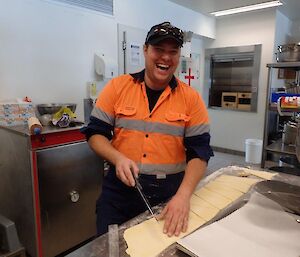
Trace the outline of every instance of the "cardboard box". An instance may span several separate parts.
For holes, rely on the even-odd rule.
[[[251,109],[251,98],[252,94],[250,93],[239,92],[238,95],[238,99],[237,108],[240,110],[245,110],[250,111]]]
[[[35,116],[35,109],[33,104],[31,103],[9,103],[5,104],[0,104],[0,125],[5,126],[26,125],[29,117]]]
[[[221,106],[224,108],[232,109],[236,109],[237,107],[237,94],[239,93],[235,92],[222,92],[222,99]]]

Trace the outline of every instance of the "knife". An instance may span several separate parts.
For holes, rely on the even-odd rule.
[[[141,190],[143,190],[141,185],[138,180],[138,179],[132,171],[132,174],[135,181],[135,187],[138,191],[140,195],[148,209],[151,214],[151,215],[157,222],[157,219],[148,200],[143,191]]]

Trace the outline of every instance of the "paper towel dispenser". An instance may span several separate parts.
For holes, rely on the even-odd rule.
[[[105,78],[111,78],[117,75],[117,64],[115,61],[103,54],[95,54],[94,56],[94,60],[95,70],[97,74],[104,77]]]

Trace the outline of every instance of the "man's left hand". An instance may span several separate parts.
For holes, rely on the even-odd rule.
[[[182,232],[186,232],[188,226],[188,222],[190,206],[190,199],[187,197],[181,196],[176,194],[167,204],[163,210],[158,216],[158,219],[163,220],[165,220],[164,225],[163,232],[169,236],[170,237],[174,235],[177,236]]]

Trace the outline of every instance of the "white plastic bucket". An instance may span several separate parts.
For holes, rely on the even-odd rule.
[[[262,144],[263,144],[262,140],[258,139],[246,139],[245,142],[245,161],[248,163],[254,164],[258,164],[261,163],[262,153]]]

